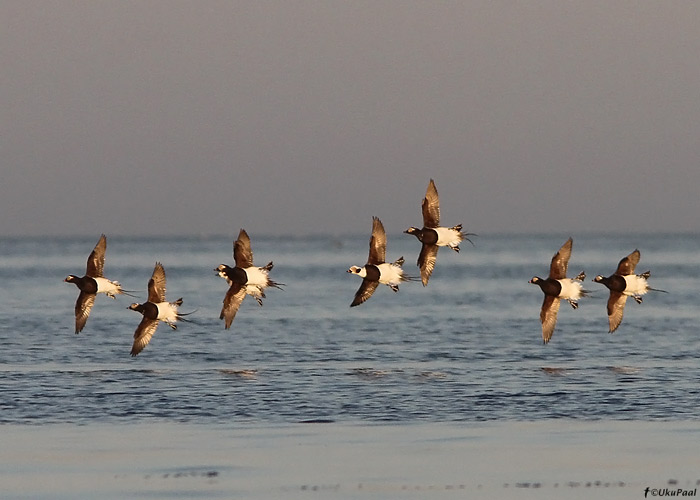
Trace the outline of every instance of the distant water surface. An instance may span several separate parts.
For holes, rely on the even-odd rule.
[[[474,238],[474,247],[465,241],[459,254],[442,248],[428,288],[417,282],[403,284],[398,294],[382,285],[365,305],[348,307],[361,280],[346,273],[347,267],[366,263],[369,235],[327,236],[299,239],[263,237],[250,230],[256,265],[274,261],[273,279],[286,284],[284,291],[270,289],[262,309],[248,296],[228,332],[217,317],[227,286],[212,270],[218,263],[232,263],[232,238],[128,238],[109,235],[105,274],[145,301],[147,281],[157,260],[166,267],[168,299],[184,298],[183,312],[196,311],[175,332],[161,324],[150,345],[136,359],[129,356],[133,332],[141,317],[126,307],[136,299],[98,297],[84,332],[73,334],[73,308],[78,288],[61,281],[69,274],[84,274],[86,259],[99,237],[68,239],[0,239],[0,422],[16,424],[91,424],[149,422],[272,424],[327,421],[342,423],[416,423],[547,420],[560,418],[584,420],[697,420],[700,415],[700,325],[698,272],[700,268],[700,237],[693,235],[575,235],[569,275],[586,270],[586,288],[594,293],[574,310],[563,302],[552,342],[543,346],[538,316],[543,293],[527,281],[534,275],[546,276],[551,257],[568,236],[486,235]],[[608,335],[606,312],[607,289],[590,281],[596,274],[612,274],[619,260],[637,247],[642,253],[638,271],[652,270],[651,284],[670,293],[649,293],[640,306],[630,299],[619,331]],[[407,235],[389,234],[387,261],[406,256],[405,271],[417,277],[416,258],[421,244]]]

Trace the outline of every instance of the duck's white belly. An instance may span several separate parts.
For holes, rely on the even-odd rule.
[[[105,278],[101,277],[93,278],[97,284],[97,293],[104,293],[110,295],[121,293],[119,283],[111,281]]]
[[[460,232],[450,228],[443,227],[433,228],[437,232],[438,238],[436,245],[441,246],[450,246],[452,247],[457,246],[461,243],[462,239]]]
[[[558,298],[562,299],[571,300],[576,300],[582,297],[582,293],[583,289],[582,285],[579,281],[566,278],[566,279],[557,280],[561,285],[561,290],[559,294]]]
[[[267,287],[268,283],[268,275],[266,270],[256,267],[251,267],[244,269],[247,277],[247,281],[246,285],[250,286],[254,286],[259,288],[263,288]]]
[[[627,275],[622,277],[626,280],[626,287],[623,293],[629,296],[638,296],[646,294],[648,290],[648,286],[647,281],[643,276],[633,275]]]
[[[400,267],[390,263],[382,263],[377,266],[380,272],[379,282],[383,284],[396,285],[401,284],[401,279],[403,275],[403,271]]]
[[[158,314],[157,319],[168,322],[173,323],[177,321],[177,306],[169,302],[162,302],[156,304],[158,310]]]

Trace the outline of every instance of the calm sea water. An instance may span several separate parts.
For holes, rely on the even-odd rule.
[[[347,267],[366,263],[369,235],[293,239],[263,237],[250,230],[256,265],[274,261],[273,279],[286,284],[284,291],[271,289],[262,308],[248,296],[228,332],[217,317],[227,284],[212,271],[217,264],[232,262],[232,237],[143,239],[109,236],[105,274],[145,300],[146,286],[156,260],[164,263],[169,300],[184,297],[183,312],[195,311],[175,332],[161,324],[150,345],[136,358],[129,357],[133,332],[142,317],[126,307],[135,299],[98,297],[84,332],[74,335],[73,308],[78,288],[61,281],[69,274],[84,274],[86,259],[99,237],[76,239],[1,239],[0,251],[0,422],[26,424],[79,424],[171,421],[189,423],[395,422],[532,421],[562,418],[590,420],[697,420],[700,416],[700,283],[700,237],[692,235],[575,235],[569,275],[586,270],[586,287],[595,293],[575,310],[563,303],[552,342],[543,346],[538,316],[543,293],[527,281],[534,275],[546,276],[551,257],[568,236],[482,235],[458,254],[442,248],[428,288],[417,282],[403,284],[398,295],[382,285],[368,302],[355,308],[348,307],[361,280],[346,273]],[[612,274],[619,260],[637,247],[643,252],[638,271],[652,270],[651,284],[670,293],[649,293],[641,305],[628,301],[624,321],[616,334],[607,334],[607,289],[589,280],[597,274]],[[407,235],[389,235],[387,260],[406,256],[405,269],[416,277],[419,242]]]

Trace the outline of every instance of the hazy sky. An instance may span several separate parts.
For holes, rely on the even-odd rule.
[[[700,2],[641,1],[323,1],[7,0],[0,2],[0,162],[0,235],[83,234],[236,234],[241,226],[255,234],[370,233],[372,215],[380,216],[390,234],[421,223],[420,204],[431,176],[441,196],[443,224],[462,223],[471,232],[531,231],[570,234],[586,231],[700,231]]]

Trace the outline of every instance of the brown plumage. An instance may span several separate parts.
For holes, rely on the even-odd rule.
[[[239,273],[234,273],[237,275],[241,274],[244,276],[234,282],[235,278],[233,271],[230,277],[226,276],[227,281],[230,286],[224,298],[222,308],[220,314],[220,319],[225,319],[225,329],[229,329],[245,297],[246,293],[245,283],[247,282],[247,277],[245,277],[245,272]],[[253,266],[253,255],[249,236],[245,230],[241,229],[237,239],[234,243],[233,256],[237,271]]]
[[[433,179],[430,179],[426,194],[422,203],[423,227],[434,228],[440,227],[440,211],[439,196]]]
[[[549,278],[554,279],[562,279],[566,278],[568,268],[568,264],[571,256],[573,241],[570,237],[562,246],[559,250],[553,257],[551,261],[549,274]]]
[[[440,226],[440,205],[438,193],[433,179],[430,179],[421,207],[422,208],[423,228],[411,227],[403,232],[415,236],[422,243],[421,250],[418,257],[417,264],[421,271],[421,282],[426,286],[435,267],[438,250],[440,246],[447,246],[457,252],[461,251],[459,245],[462,240],[472,241],[468,239],[469,233],[461,233],[462,225],[460,224],[449,228]]]
[[[361,284],[354,297],[350,307],[354,307],[363,303],[369,299],[378,287],[380,274],[376,266],[385,262],[386,246],[386,234],[381,220],[377,217],[373,217],[373,221],[372,232],[369,244],[369,253],[367,262],[365,266],[366,275],[363,279]],[[353,273],[352,269],[357,267],[354,266],[347,271]]]
[[[615,272],[610,276],[606,277],[599,275],[594,278],[595,282],[603,284],[610,290],[610,294],[607,304],[607,311],[609,323],[609,332],[612,333],[617,330],[623,319],[624,311],[628,296],[632,296],[638,303],[642,302],[642,295],[652,288],[647,285],[646,280],[649,276],[649,272],[639,275],[635,275],[635,269],[640,260],[641,255],[639,250],[635,249],[633,252],[621,259]]]
[[[182,297],[174,302],[166,302],[166,278],[164,268],[160,262],[156,262],[152,275],[148,283],[148,297],[146,302],[142,304],[132,303],[129,308],[142,314],[143,318],[135,330],[133,343],[130,356],[136,356],[148,345],[157,329],[160,320],[166,322],[173,330],[177,329],[175,322],[183,319],[177,309],[183,302]]]
[[[66,282],[73,283],[79,288],[80,292],[75,304],[74,310],[75,316],[75,333],[77,334],[83,330],[85,326],[95,302],[96,294],[103,293],[114,299],[115,295],[124,293],[118,282],[109,280],[104,277],[103,273],[105,261],[106,245],[106,237],[103,233],[87,259],[85,275],[81,277],[74,275],[70,275],[63,280]]]
[[[544,300],[541,308],[540,317],[542,328],[543,343],[548,343],[552,337],[556,324],[561,301],[554,295],[545,294]],[[568,268],[568,264],[571,256],[573,241],[570,237],[553,257],[550,264],[550,269],[548,279],[555,280],[566,278]]]
[[[607,311],[609,319],[609,332],[612,333],[619,327],[622,322],[627,296],[620,291],[610,290],[610,296],[607,305]],[[621,276],[630,275],[634,273],[641,256],[639,249],[634,251],[620,261],[614,275]]]
[[[273,267],[272,261],[263,267],[255,267],[253,263],[253,255],[250,237],[245,230],[241,229],[233,247],[233,255],[235,267],[221,264],[214,270],[230,284],[224,299],[219,319],[224,319],[226,330],[230,327],[244,299],[247,294],[253,296],[261,307],[265,295],[264,289],[271,286],[280,289],[283,284],[272,281],[267,274]]]
[[[86,280],[86,277],[92,278],[103,277],[106,248],[106,237],[103,233],[87,259],[86,271],[83,279],[85,283],[84,287],[78,286],[81,290],[75,305],[75,333],[77,334],[83,330],[95,301],[97,291],[96,284],[93,291],[92,283],[95,280]]]
[[[397,293],[399,289],[399,283],[414,279],[403,274],[401,267],[404,262],[403,256],[390,264],[385,262],[387,241],[384,226],[379,218],[373,217],[372,233],[370,238],[368,259],[363,267],[352,266],[346,271],[360,276],[363,280],[350,306],[355,307],[367,301],[373,294],[380,283],[390,286]]]
[[[573,241],[570,237],[552,258],[550,265],[548,278],[544,279],[535,276],[528,282],[539,286],[544,294],[544,298],[540,313],[540,319],[542,326],[542,337],[545,344],[549,342],[553,334],[557,322],[558,312],[560,308],[560,301],[565,298],[575,310],[578,306],[577,299],[588,294],[578,283],[566,277],[572,250]],[[586,277],[582,271],[574,280],[581,281]]]

